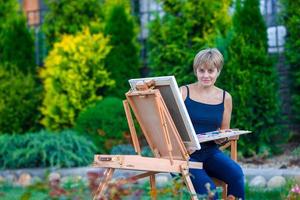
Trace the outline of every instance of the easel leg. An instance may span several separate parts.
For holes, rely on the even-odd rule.
[[[156,200],[157,198],[157,193],[155,181],[155,175],[150,175],[150,180],[151,192],[151,196],[152,200]]]
[[[225,199],[227,198],[227,185],[226,183],[223,187],[224,191],[222,193],[222,198]]]
[[[99,186],[94,195],[94,196],[93,200],[97,200],[101,198],[100,197],[104,194],[103,193],[106,188],[108,183],[112,177],[113,174],[115,169],[111,168],[109,168],[105,170],[103,179],[99,185]]]
[[[189,173],[188,169],[182,167],[181,169],[182,173],[182,178],[183,178],[186,185],[191,195],[191,199],[194,200],[198,200],[198,198],[195,190],[189,175]]]
[[[237,140],[233,140],[232,142],[231,140],[231,156],[232,160],[237,161]]]

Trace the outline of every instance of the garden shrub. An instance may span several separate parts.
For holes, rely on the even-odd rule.
[[[75,129],[80,133],[89,136],[95,143],[100,153],[101,152],[108,152],[115,145],[120,144],[125,142],[125,134],[128,133],[128,126],[125,113],[123,106],[122,100],[115,97],[106,97],[99,101],[98,100],[95,104],[88,107],[80,113],[76,121]]]
[[[91,142],[84,137],[77,135],[75,131],[66,130],[59,133],[55,133],[46,131],[42,131],[35,133],[27,133],[23,135],[16,135],[18,134],[10,135],[6,134],[0,135],[0,158],[1,168],[4,169],[30,168],[39,167],[70,167],[85,166],[91,164],[93,161],[93,156],[96,149],[92,142]]]
[[[134,148],[133,145],[129,144],[119,144],[121,145],[116,145],[111,149],[110,154],[115,155],[135,155],[138,153],[136,153]],[[144,146],[142,147],[141,148],[141,155],[147,157],[152,157],[154,156],[152,152],[152,151],[149,146]]]
[[[176,0],[159,0],[162,4],[164,12],[163,17],[157,16],[154,21],[150,23],[149,37],[149,41],[148,45],[149,49],[149,64],[152,71],[152,75],[156,76],[165,75],[175,75],[179,85],[188,83],[195,80],[192,66],[194,57],[198,51],[206,47],[210,47],[215,46],[215,40],[217,36],[225,34],[230,24],[229,8],[231,1],[229,0],[213,1],[204,1],[188,0],[184,1]]]
[[[0,64],[4,67],[6,63],[14,65],[23,72],[35,72],[34,53],[34,43],[33,36],[27,26],[25,17],[23,12],[20,11],[19,3],[14,0],[0,0],[0,54]]]
[[[121,145],[116,145],[113,147],[112,148],[110,152],[111,155],[136,155],[137,153],[135,151],[134,147],[130,144],[119,144]]]
[[[110,46],[108,44],[108,38],[104,37],[102,33],[96,34],[91,34],[88,28],[81,32],[80,32],[75,35],[63,35],[61,42],[55,43],[53,48],[45,60],[45,65],[40,71],[40,76],[43,82],[45,90],[45,96],[41,110],[43,116],[42,123],[46,128],[54,130],[65,128],[72,127],[79,112],[89,105],[102,98],[103,92],[106,89],[112,86],[115,82],[109,77],[109,73],[104,67],[104,60],[110,50]]]
[[[222,73],[218,81],[217,85],[231,93],[233,100],[233,110],[231,123],[231,127],[251,130],[253,133],[240,138],[239,147],[245,156],[256,154],[271,154],[279,149],[277,145],[286,141],[288,134],[282,132],[278,124],[279,112],[278,89],[278,77],[274,66],[271,59],[268,55],[267,48],[267,38],[266,27],[259,9],[259,1],[246,0],[244,1],[237,1],[235,12],[233,18],[233,31],[230,36],[230,42],[228,42],[227,50],[226,54],[228,57],[225,63]]]
[[[294,124],[300,124],[300,92],[299,94],[300,88],[300,37],[299,39],[300,31],[300,11],[299,13],[300,6],[300,2],[291,0],[280,0],[283,4],[282,14],[283,16],[284,24],[287,30],[287,33],[285,47],[285,52],[287,63],[290,69],[291,75],[291,82],[290,80],[291,85],[292,103],[291,102],[292,108],[292,113],[294,118]]]
[[[111,78],[116,81],[116,86],[107,92],[110,96],[114,96],[122,98],[125,97],[125,92],[127,92],[129,88],[128,79],[132,78],[136,78],[140,76],[139,69],[139,50],[137,40],[137,26],[133,18],[130,13],[129,5],[126,5],[124,0],[113,3],[113,1],[107,1],[106,12],[105,20],[105,24],[104,31],[105,35],[110,37],[109,43],[112,48],[105,60],[105,66],[108,71],[111,72]]]
[[[0,63],[0,133],[23,133],[29,130],[33,130],[39,128],[38,122],[40,115],[37,107],[41,104],[41,93],[42,88],[37,84],[35,78],[30,74],[25,74],[13,66],[7,64],[4,68]]]
[[[92,22],[96,22],[100,23],[103,17],[100,0],[84,0],[76,1],[62,0],[56,1],[48,0],[44,3],[46,3],[48,9],[45,15],[44,20],[43,27],[43,31],[46,37],[48,47],[52,47],[54,42],[58,42],[63,34],[74,34],[78,32],[82,31],[84,26],[89,26]]]

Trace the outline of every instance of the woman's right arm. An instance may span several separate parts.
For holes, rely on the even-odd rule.
[[[182,96],[182,99],[185,100],[187,96],[187,88],[184,86],[182,86],[179,88]]]

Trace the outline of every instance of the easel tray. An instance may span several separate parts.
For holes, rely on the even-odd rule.
[[[197,137],[200,143],[211,141],[224,138],[228,138],[245,134],[251,133],[251,131],[245,130],[234,130],[231,129],[227,130],[222,130],[218,131],[208,132],[201,134],[197,134]]]

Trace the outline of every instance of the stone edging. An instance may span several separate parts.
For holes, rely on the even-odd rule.
[[[30,185],[33,179],[45,179],[47,180],[55,177],[60,179],[62,177],[75,177],[79,176],[86,179],[88,172],[92,172],[99,173],[105,170],[101,168],[87,167],[81,167],[77,168],[58,169],[54,168],[46,169],[48,168],[40,169],[27,169],[5,170],[0,171],[0,179],[15,182],[20,185]],[[292,178],[300,181],[300,169],[287,169],[265,168],[242,168],[245,175],[246,181],[249,182],[250,187],[271,188],[284,186],[287,178]],[[140,172],[136,171],[120,170],[116,170],[114,174],[114,178],[129,177],[135,175]],[[156,178],[158,186],[163,185],[170,181],[171,177],[170,173],[159,173]],[[137,181],[143,183],[146,180],[142,179]]]
[[[286,169],[268,168],[243,168],[243,171],[244,173],[247,178],[252,178],[253,176],[257,176],[259,175],[264,177],[267,179],[268,179],[274,176],[278,176],[289,177],[289,178],[294,177],[300,177],[300,169]]]

